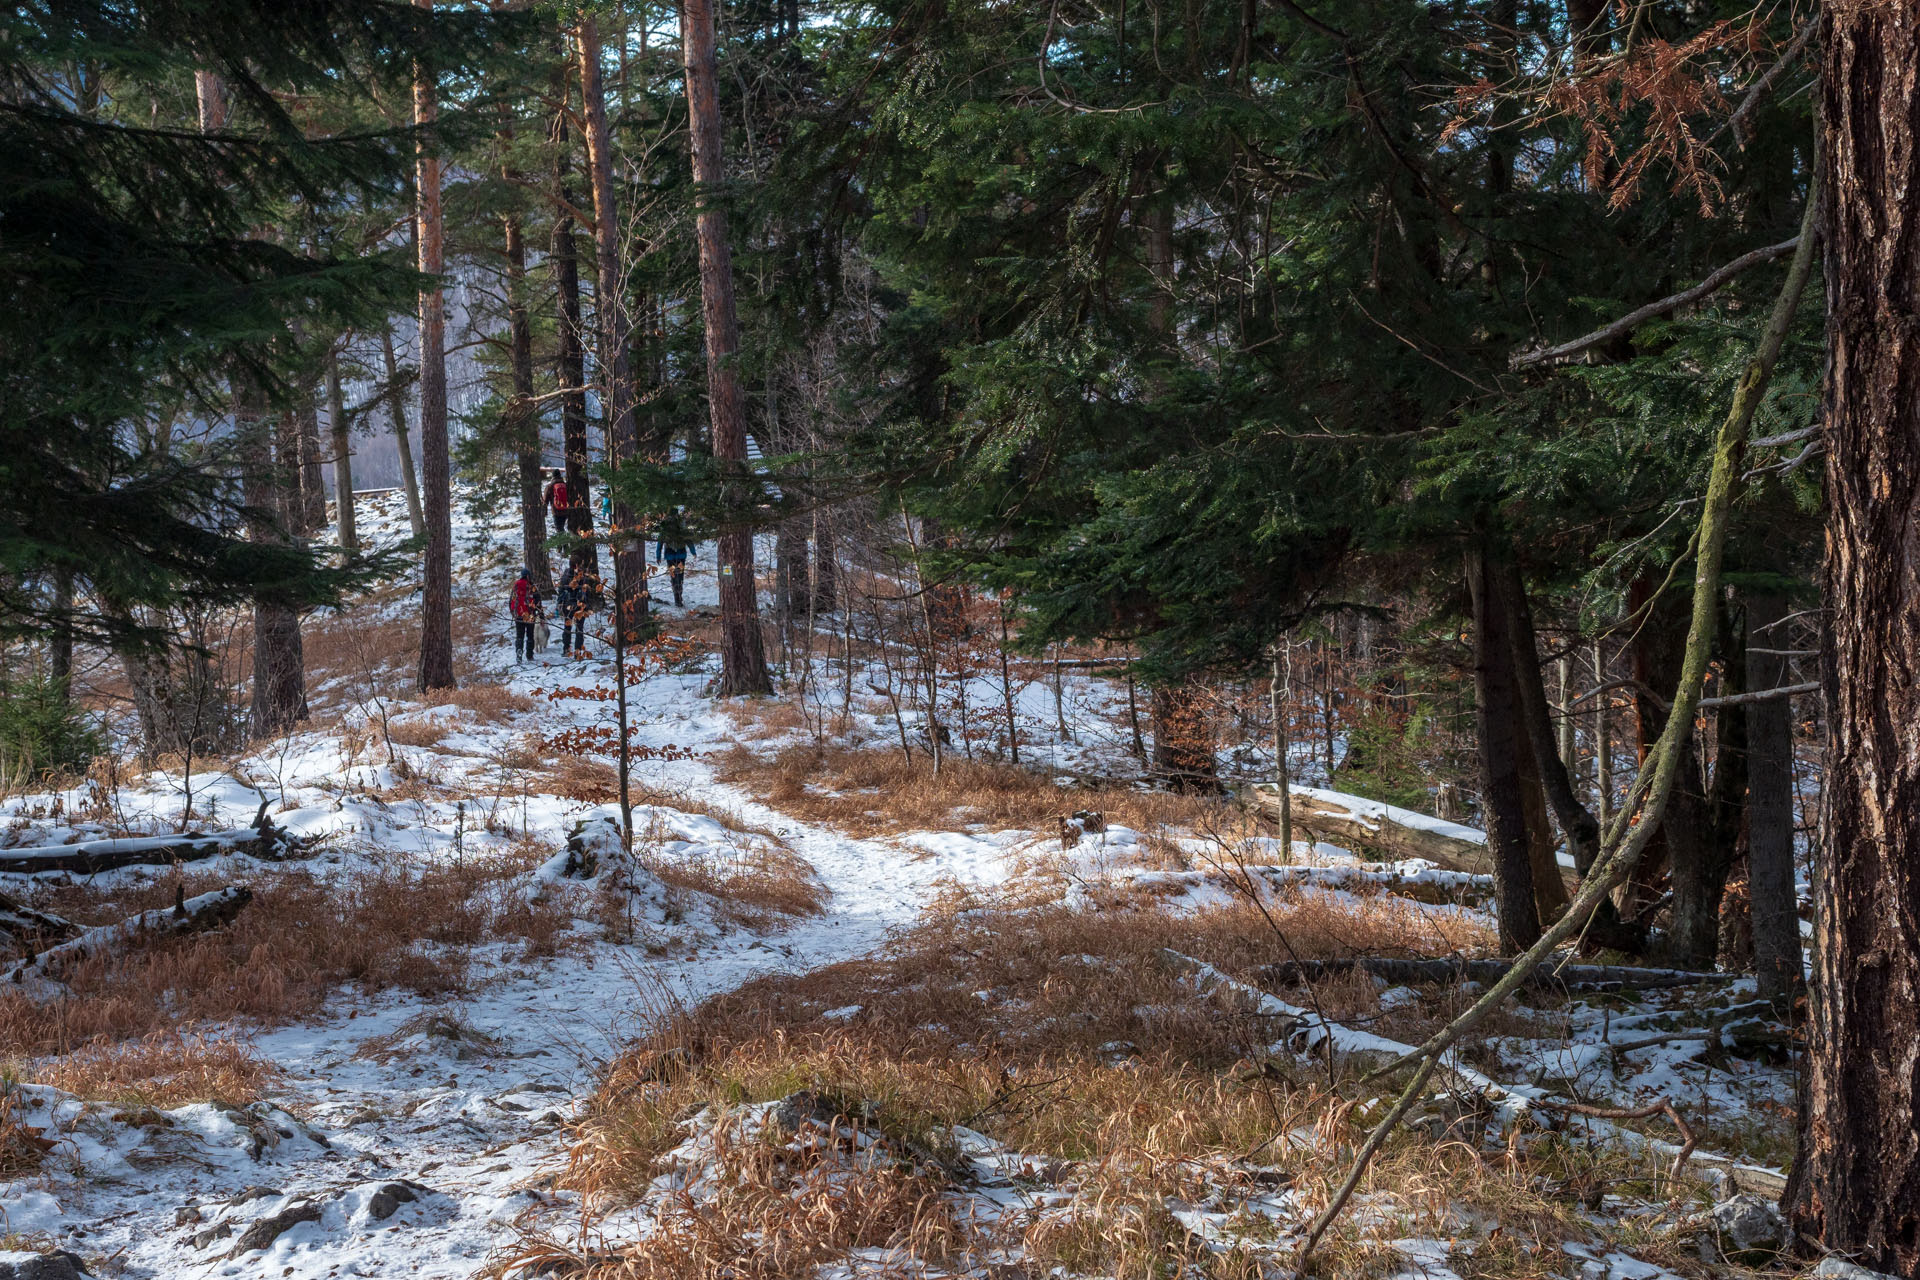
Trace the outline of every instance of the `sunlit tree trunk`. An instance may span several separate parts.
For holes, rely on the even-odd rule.
[[[719,194],[725,179],[716,77],[714,15],[711,0],[682,0],[681,21],[694,181],[699,189],[696,228],[703,309],[713,455],[727,476],[724,522],[717,539],[723,663],[720,691],[724,696],[771,692],[757,610],[751,516],[744,401],[733,361],[739,344],[727,219]]]
[[[445,300],[437,283],[419,292],[420,370],[421,491],[425,537],[418,685],[423,691],[454,686],[451,625],[452,563],[450,474],[445,345]],[[432,153],[433,139],[423,137],[417,145],[416,178],[417,265],[420,273],[438,277],[445,269],[441,203],[442,162]],[[431,69],[423,62],[416,64],[414,91],[414,122],[417,128],[431,127],[437,119],[437,97]],[[418,8],[431,9],[434,0],[414,0]]]
[[[616,471],[639,460],[635,399],[630,352],[630,330],[621,265],[620,227],[613,178],[612,142],[607,119],[601,63],[602,50],[597,20],[588,12],[579,18],[575,30],[595,227],[598,358],[607,427],[607,452]],[[615,561],[616,589],[623,632],[632,632],[647,615],[645,529],[643,520],[616,494],[608,536]]]
[[[1920,1086],[1920,669],[1920,373],[1913,318],[1920,305],[1920,11],[1910,4],[1826,5],[1823,20],[1824,171],[1819,178],[1825,228],[1828,346],[1825,415],[1827,525],[1822,642],[1827,734],[1819,832],[1807,1103],[1792,1200],[1798,1227],[1837,1253],[1870,1268],[1905,1276],[1920,1274],[1920,1143],[1916,1143],[1916,1093]]]
[[[568,183],[571,141],[565,109],[555,111],[549,139],[554,149],[553,191],[555,211],[548,262],[554,277],[556,301],[556,375],[561,391],[565,483],[574,507],[573,532],[590,533],[595,523],[587,440],[584,342],[574,218],[569,211],[574,197]],[[584,549],[592,572],[599,573],[597,547],[590,540]],[[565,71],[555,73],[555,96],[565,101],[567,86]]]
[[[507,271],[507,307],[509,338],[509,371],[511,383],[510,430],[517,460],[524,564],[532,570],[532,581],[544,596],[553,594],[553,579],[544,546],[548,532],[542,498],[540,418],[533,397],[535,392],[531,326],[526,296],[526,248],[521,218],[514,212],[503,219]]]

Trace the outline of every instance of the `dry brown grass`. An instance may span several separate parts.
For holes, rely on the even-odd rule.
[[[515,715],[527,713],[534,708],[533,700],[500,684],[470,684],[447,690],[434,691],[425,696],[425,706],[453,706],[470,713],[476,720],[491,724],[503,723]]]
[[[230,1037],[204,1037],[162,1028],[134,1041],[92,1043],[72,1052],[26,1067],[21,1074],[24,1079],[58,1088],[86,1100],[105,1101],[128,1107],[170,1108],[192,1102],[220,1101],[241,1107],[262,1097],[281,1075],[272,1063],[257,1056],[247,1044]]]
[[[980,1130],[1027,1159],[1035,1183],[1074,1190],[1071,1203],[1013,1217],[995,1229],[969,1223],[958,1245],[942,1220],[896,1216],[866,1240],[905,1260],[936,1261],[959,1247],[974,1258],[993,1248],[1018,1249],[1018,1275],[1087,1274],[1151,1280],[1173,1275],[1255,1278],[1274,1263],[1256,1216],[1247,1215],[1249,1243],[1221,1255],[1177,1223],[1169,1204],[1270,1194],[1276,1182],[1292,1186],[1308,1209],[1323,1201],[1361,1127],[1347,1087],[1321,1067],[1278,1062],[1278,1070],[1248,1071],[1244,1056],[1267,1037],[1258,1021],[1202,1000],[1159,957],[1167,945],[1241,972],[1288,953],[1264,917],[1249,906],[1181,920],[1144,912],[1007,911],[956,896],[950,910],[904,936],[884,955],[803,975],[768,977],[691,1010],[663,1009],[659,1031],[612,1065],[581,1132],[567,1179],[598,1211],[646,1193],[662,1155],[688,1136],[679,1123],[699,1108],[782,1098],[803,1090],[843,1102],[847,1115],[920,1159],[902,1163],[919,1179],[935,1177],[951,1125]],[[1451,1151],[1406,1138],[1389,1150],[1363,1188],[1404,1221],[1392,1234],[1455,1234],[1455,1205],[1499,1207],[1523,1241],[1474,1275],[1523,1277],[1539,1253],[1522,1245],[1581,1231],[1579,1214],[1540,1192],[1540,1168],[1453,1144]],[[732,1252],[699,1252],[692,1218],[635,1247],[585,1261],[590,1277],[800,1277],[850,1247],[825,1211],[797,1214],[792,1186],[760,1177],[763,1147],[726,1166],[742,1178],[698,1212],[729,1232],[814,1230],[782,1253],[746,1262]],[[1345,907],[1306,899],[1269,908],[1298,956],[1407,947],[1422,934],[1387,905]],[[1327,1247],[1328,1275],[1365,1275],[1393,1255],[1350,1229]],[[1333,1017],[1378,1012],[1371,983],[1317,993]],[[843,1214],[852,1212],[851,1189],[885,1199],[899,1189],[861,1178],[843,1179]],[[1571,1147],[1554,1154],[1563,1176],[1582,1158]],[[824,1023],[821,1011],[859,1005],[846,1022]],[[779,1223],[754,1216],[779,1206]]]
[[[439,718],[396,718],[387,727],[387,737],[397,746],[406,746],[424,749],[435,749],[453,730],[454,726]]]
[[[255,897],[228,930],[158,943],[134,956],[93,959],[74,972],[73,999],[42,1005],[22,995],[0,994],[0,1042],[23,1054],[67,1053],[103,1040],[135,1037],[178,1026],[248,1017],[273,1025],[315,1013],[331,990],[349,983],[371,992],[396,987],[429,996],[459,992],[469,985],[472,946],[509,938],[523,939],[530,954],[552,954],[572,919],[556,904],[531,904],[509,883],[526,859],[475,860],[461,867],[416,868],[398,860],[378,863],[350,879],[324,880],[297,868],[270,870],[246,881]],[[106,895],[81,886],[55,890],[41,904],[82,924],[102,923],[174,901],[174,881],[155,881]],[[227,883],[208,875],[187,874],[178,883],[189,896]]]
[[[55,1145],[36,1129],[26,1124],[19,1114],[18,1095],[10,1085],[0,1086],[0,1178],[11,1180],[33,1174],[39,1170],[47,1153]]]
[[[937,776],[926,759],[918,757],[910,764],[895,751],[805,744],[787,747],[770,757],[740,746],[716,760],[717,775],[784,813],[865,836],[977,823],[995,830],[1050,827],[1053,818],[1088,808],[1101,810],[1109,820],[1149,834],[1171,829],[1217,829],[1228,834],[1252,827],[1230,802],[1213,797],[1121,788],[1069,788],[1025,767],[948,756]]]
[[[740,926],[758,930],[770,929],[792,918],[819,914],[829,897],[810,863],[781,844],[757,838],[743,841],[725,858],[708,855],[692,857],[666,855],[651,841],[636,842],[636,860],[663,882],[676,888],[715,896],[719,909]]]
[[[545,785],[552,793],[567,799],[590,804],[610,803],[618,799],[618,774],[614,766],[593,757],[563,753],[556,756],[553,764],[549,767]]]

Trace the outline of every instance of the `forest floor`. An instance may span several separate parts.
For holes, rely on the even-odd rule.
[[[1471,984],[1407,985],[1353,970],[1301,985],[1272,966],[1339,956],[1469,957],[1493,950],[1483,884],[1418,866],[1380,867],[1326,844],[1285,850],[1233,804],[1075,782],[1126,768],[1116,689],[1090,676],[1072,681],[1065,740],[1044,687],[1022,689],[1029,767],[950,755],[940,776],[902,759],[888,706],[777,698],[735,707],[712,699],[714,576],[702,559],[629,693],[637,747],[633,863],[622,858],[606,740],[613,672],[607,657],[514,663],[501,614],[517,558],[513,522],[459,520],[460,692],[428,702],[411,693],[413,595],[398,585],[307,628],[313,723],[215,766],[107,776],[0,804],[7,848],[178,828],[190,794],[198,831],[247,825],[260,804],[305,847],[287,862],[227,854],[178,867],[0,876],[0,891],[90,926],[233,883],[254,893],[229,929],[81,965],[62,990],[0,994],[0,1264],[66,1249],[96,1276],[1114,1277],[1279,1275],[1381,1101],[1355,1081],[1367,1061],[1426,1034],[1472,997]],[[1385,1154],[1320,1257],[1323,1275],[1628,1279],[1739,1273],[1773,1263],[1763,1221],[1709,1206],[1777,1169],[1788,1149],[1792,1071],[1714,1015],[1751,997],[1745,983],[1716,982],[1664,992],[1540,993],[1495,1017],[1459,1064],[1513,1089],[1441,1096]],[[1670,1117],[1583,1121],[1527,1103],[1549,1097],[1615,1107],[1669,1101],[1701,1148],[1675,1179]],[[403,531],[390,502],[362,523],[377,540]],[[1103,814],[1083,830],[1064,848],[1057,821],[1078,809]]]

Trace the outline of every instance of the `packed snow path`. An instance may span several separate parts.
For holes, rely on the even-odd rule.
[[[802,971],[869,953],[895,927],[910,921],[938,879],[992,877],[987,864],[909,855],[896,844],[854,839],[791,821],[736,794],[725,794],[744,814],[774,830],[813,865],[832,896],[824,912],[767,938],[739,930],[697,952],[653,958],[611,945],[506,970],[471,997],[445,1005],[414,998],[379,998],[363,1009],[343,995],[337,1016],[256,1036],[254,1047],[288,1073],[286,1085],[259,1117],[232,1116],[206,1107],[179,1109],[204,1115],[208,1148],[174,1163],[135,1157],[137,1171],[50,1199],[36,1194],[7,1206],[20,1219],[50,1215],[44,1224],[14,1221],[14,1230],[42,1225],[65,1247],[91,1255],[119,1255],[127,1275],[372,1276],[468,1277],[517,1238],[516,1219],[567,1203],[544,1185],[565,1157],[564,1122],[593,1084],[594,1068],[674,999],[694,1002],[770,971]],[[264,1251],[236,1251],[252,1228],[255,1239],[279,1227]]]

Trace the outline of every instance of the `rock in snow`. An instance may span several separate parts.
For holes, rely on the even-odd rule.
[[[1743,1193],[1716,1204],[1709,1215],[1717,1233],[1721,1249],[1730,1261],[1752,1263],[1769,1261],[1783,1248],[1787,1238],[1786,1225],[1775,1205],[1757,1195]]]

